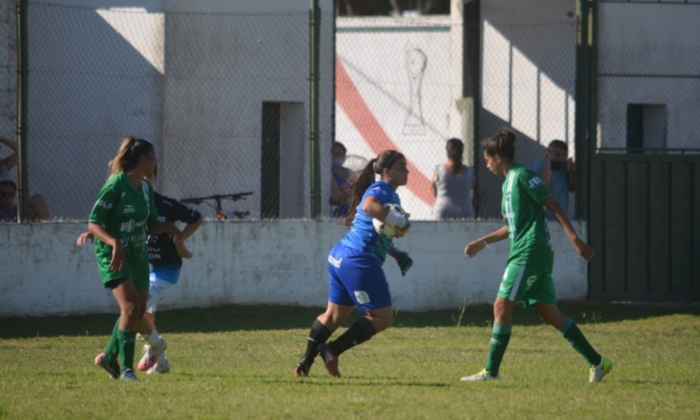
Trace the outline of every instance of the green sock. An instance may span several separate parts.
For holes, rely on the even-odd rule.
[[[118,338],[117,334],[119,330],[119,325],[121,317],[118,317],[116,322],[113,328],[112,334],[109,341],[107,346],[105,349],[105,356],[109,362],[116,360],[119,355],[119,345]]]
[[[575,323],[569,318],[558,328],[563,336],[576,351],[584,357],[591,366],[595,366],[601,363],[601,356],[590,344]]]
[[[119,353],[121,365],[121,370],[122,372],[127,369],[133,369],[133,365],[135,349],[135,341],[136,331],[125,331],[119,330],[117,333],[119,344]]]
[[[485,369],[493,376],[498,376],[500,366],[511,336],[511,325],[506,324],[494,323],[493,331],[489,349],[488,361]]]

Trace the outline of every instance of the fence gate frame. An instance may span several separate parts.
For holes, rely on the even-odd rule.
[[[700,235],[700,155],[606,154],[599,153],[591,155],[589,223],[589,240],[597,255],[589,266],[589,299],[597,301],[683,301],[700,300],[700,243],[696,240]]]

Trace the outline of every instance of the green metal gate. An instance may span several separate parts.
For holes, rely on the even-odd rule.
[[[596,251],[596,257],[589,267],[589,296],[590,300],[613,301],[684,301],[700,299],[700,155],[597,154],[592,157],[590,177],[589,240]]]

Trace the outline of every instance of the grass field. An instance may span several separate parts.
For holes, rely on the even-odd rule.
[[[656,307],[565,303],[560,307],[575,320],[596,348],[615,362],[615,370],[600,383],[590,385],[586,363],[553,328],[541,325],[532,310],[516,309],[514,331],[498,382],[460,383],[459,377],[477,372],[484,366],[491,329],[491,307],[483,306],[428,313],[397,313],[394,327],[340,356],[341,379],[331,378],[318,360],[307,379],[292,378],[294,361],[303,353],[308,328],[320,309],[279,306],[237,306],[160,312],[158,322],[169,343],[168,354],[174,371],[166,375],[140,375],[137,383],[110,380],[105,372],[91,365],[95,355],[103,348],[116,316],[112,315],[0,319],[0,419],[210,419],[283,418],[486,419],[555,418],[578,419],[700,419],[700,310],[696,307]]]

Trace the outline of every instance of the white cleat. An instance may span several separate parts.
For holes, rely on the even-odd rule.
[[[169,361],[165,353],[164,353],[157,359],[157,363],[146,372],[150,375],[155,374],[161,374],[170,372],[170,368]]]
[[[498,376],[493,376],[485,369],[483,369],[483,370],[476,374],[470,376],[466,376],[461,378],[461,381],[470,382],[476,382],[481,381],[494,380],[498,378]]]

